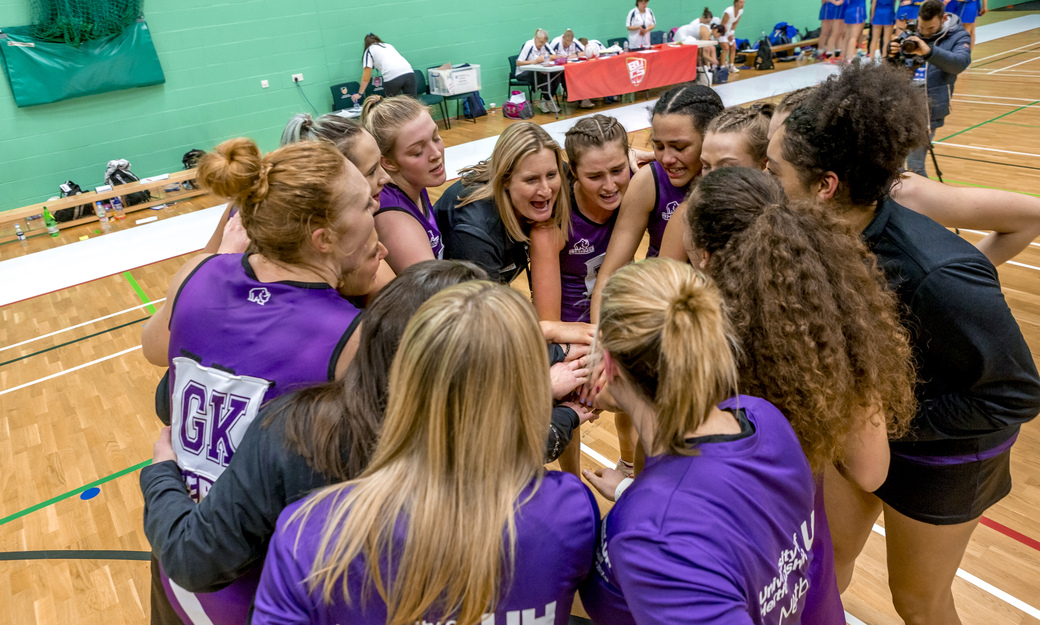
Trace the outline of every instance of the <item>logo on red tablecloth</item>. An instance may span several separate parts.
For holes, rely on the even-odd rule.
[[[646,77],[646,67],[647,63],[645,58],[628,58],[626,61],[629,73],[629,79],[634,86],[641,84]]]

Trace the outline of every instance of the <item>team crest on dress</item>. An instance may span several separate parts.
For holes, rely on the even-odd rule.
[[[626,61],[629,73],[630,82],[635,86],[637,86],[642,83],[646,76],[646,69],[647,63],[645,58],[628,58]]]
[[[261,287],[259,288],[255,288],[250,290],[248,298],[248,301],[256,303],[262,306],[268,302],[270,298],[270,292],[265,288]]]
[[[666,206],[661,218],[665,221],[669,221],[674,212],[677,208],[679,204],[677,201],[672,201]]]
[[[572,255],[582,255],[594,253],[595,249],[589,242],[587,239],[583,238],[578,241],[575,244],[569,252]]]

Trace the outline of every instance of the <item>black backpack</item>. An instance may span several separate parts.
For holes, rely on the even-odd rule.
[[[464,117],[468,119],[474,119],[482,116],[486,116],[487,112],[483,100],[480,96],[479,92],[472,92],[467,97],[463,103],[463,109]]]
[[[183,155],[182,162],[184,170],[188,170],[197,167],[200,160],[206,153],[206,152],[200,149],[192,149]],[[188,190],[196,188],[196,180],[188,180],[181,183],[181,188]]]
[[[88,203],[87,204],[55,211],[53,215],[56,221],[62,223],[82,218],[83,217],[94,214],[94,209],[92,204]],[[75,183],[70,180],[60,185],[61,197],[68,197],[84,193],[82,189]]]
[[[139,181],[138,177],[127,169],[120,168],[116,168],[106,178],[106,183],[114,187],[120,185],[129,183]],[[147,191],[140,191],[124,195],[124,205],[131,206],[147,202],[151,200],[151,194]]]
[[[757,53],[754,64],[754,70],[770,70],[774,69],[774,64],[772,58],[772,54],[771,45],[767,36],[759,41]]]

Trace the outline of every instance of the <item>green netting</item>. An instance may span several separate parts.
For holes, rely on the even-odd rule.
[[[142,0],[30,0],[32,13],[32,35],[39,40],[66,43],[76,45],[86,41],[109,37],[118,34],[140,17]]]

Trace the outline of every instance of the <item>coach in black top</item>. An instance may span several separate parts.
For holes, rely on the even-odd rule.
[[[813,91],[770,140],[767,168],[781,180],[789,197],[813,201],[843,217],[876,255],[886,279],[901,301],[919,370],[918,409],[909,436],[891,442],[888,479],[876,493],[861,492],[834,470],[826,474],[825,493],[840,588],[848,586],[856,560],[878,515],[884,510],[890,586],[897,612],[907,623],[959,623],[950,588],[968,541],[983,512],[1010,491],[1009,453],[1021,425],[1040,413],[1040,378],[1028,347],[1003,296],[996,270],[980,251],[931,220],[909,210],[886,196],[907,153],[925,142],[929,132],[924,116],[907,113],[924,110],[924,93],[913,87],[901,72],[888,66],[851,66]]]

